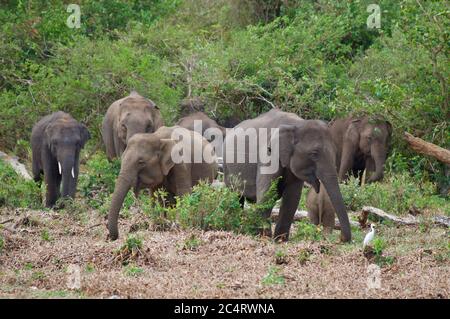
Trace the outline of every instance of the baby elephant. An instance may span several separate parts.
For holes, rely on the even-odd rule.
[[[213,144],[215,152],[218,157],[222,157],[222,148],[223,140],[226,134],[226,128],[218,125],[216,121],[208,117],[205,113],[201,112],[196,112],[191,114],[180,119],[177,123],[177,125],[192,131],[195,131],[200,134]]]
[[[319,193],[317,193],[312,187],[308,194],[306,204],[309,218],[311,222],[316,225],[324,225],[324,233],[331,233],[335,226],[335,211],[333,206],[331,202],[325,187],[321,183]]]
[[[90,137],[88,129],[65,112],[60,111],[44,117],[34,125],[31,136],[32,156],[32,169],[35,182],[41,182],[41,173],[44,174],[45,182],[47,187],[46,202],[46,207],[53,207],[61,195],[60,186],[62,180],[62,197],[68,196],[74,198],[76,190],[77,182],[79,171],[79,157],[80,151]]]
[[[121,169],[115,187],[108,218],[109,237],[113,240],[118,239],[118,223],[119,211],[128,192],[132,187],[137,194],[140,189],[147,188],[152,191],[162,187],[166,189],[170,196],[177,195],[182,195],[190,192],[193,186],[201,180],[212,182],[217,173],[217,163],[211,144],[199,134],[178,126],[170,127],[162,126],[154,133],[135,134],[128,142],[122,157]]]

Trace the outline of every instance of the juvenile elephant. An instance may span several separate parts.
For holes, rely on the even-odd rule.
[[[361,177],[363,171],[374,172],[366,182],[370,182],[380,181],[383,177],[384,165],[387,157],[389,141],[392,134],[392,127],[390,123],[384,120],[376,119],[371,119],[368,117],[356,118],[351,117],[344,119],[338,119],[330,124],[330,130],[337,149],[337,159],[339,178],[345,180],[350,172],[355,176]]]
[[[128,141],[134,134],[141,133],[153,133],[164,124],[159,110],[154,102],[140,95],[136,92],[132,91],[129,96],[116,101],[110,106],[104,118],[102,125],[102,136],[106,149],[107,158],[111,160],[121,156],[126,147]]]
[[[201,112],[196,112],[191,114],[180,119],[177,123],[177,125],[190,130],[195,131],[205,137],[208,141],[212,142],[215,147],[215,151],[218,157],[222,157],[222,147],[223,139],[226,134],[226,130],[223,126],[218,125],[216,121],[208,117],[205,113]],[[220,138],[220,140],[215,141],[215,138]],[[209,130],[211,129],[218,129],[216,130]],[[198,126],[199,123],[202,126]]]
[[[205,110],[205,102],[199,97],[188,97],[183,99],[180,103],[180,111],[179,113],[181,117],[185,117],[193,113],[200,112],[204,112]]]
[[[224,145],[224,169],[225,181],[227,185],[233,184],[237,176],[241,181],[238,186],[246,199],[260,203],[264,201],[264,197],[275,178],[282,177],[278,185],[278,196],[282,198],[279,218],[275,228],[274,238],[288,241],[290,227],[301,196],[301,192],[305,181],[312,185],[317,193],[319,189],[319,179],[327,190],[338,216],[341,226],[341,241],[351,241],[351,233],[348,216],[339,188],[335,165],[332,140],[327,125],[321,121],[305,120],[294,114],[274,109],[253,119],[244,121],[227,134]],[[267,167],[267,162],[262,160],[261,154],[272,154],[275,150],[278,142],[279,156],[273,159],[278,165],[278,169],[274,172],[268,172],[262,169]],[[239,142],[239,138],[249,139],[252,134],[257,141],[246,142],[244,147],[234,153],[229,151],[236,148],[235,142]],[[264,207],[262,214],[265,218],[269,218],[273,207]],[[244,153],[245,157],[243,161],[232,157]],[[251,133],[252,129],[263,133],[262,129],[268,129],[265,134]],[[272,135],[271,128],[278,129],[278,134]],[[263,138],[267,132],[267,138]]]
[[[117,179],[108,218],[109,237],[113,240],[118,239],[118,218],[125,196],[132,187],[137,194],[140,189],[147,188],[154,190],[162,186],[172,195],[182,195],[190,192],[193,186],[201,180],[212,182],[217,173],[216,159],[211,145],[199,134],[177,126],[173,127],[162,126],[155,133],[147,134],[137,134],[130,138],[126,149],[123,154],[120,173]],[[194,145],[200,145],[203,154],[210,154],[209,158],[204,158],[200,161],[195,162],[195,156]],[[184,147],[183,154],[190,154],[187,159],[180,161],[174,158],[180,151],[180,147]]]
[[[324,232],[331,233],[335,226],[335,210],[333,206],[326,190],[321,183],[320,190],[318,194],[314,189],[311,188],[308,193],[307,198],[306,205],[308,213],[308,216],[311,222],[316,225],[324,225]]]
[[[90,137],[89,131],[84,125],[79,123],[68,114],[60,111],[44,117],[34,125],[31,136],[32,156],[32,170],[34,179],[37,183],[41,181],[41,174],[43,173],[47,187],[46,200],[46,207],[53,207],[61,194],[60,185],[62,180],[62,197],[70,196],[74,198],[76,191],[77,182],[79,171],[79,157],[80,151]]]

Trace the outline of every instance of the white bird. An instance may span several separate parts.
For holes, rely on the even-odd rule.
[[[368,233],[366,235],[363,242],[363,249],[374,239],[375,233],[375,228],[374,224],[371,224],[370,227],[371,227],[371,231]]]

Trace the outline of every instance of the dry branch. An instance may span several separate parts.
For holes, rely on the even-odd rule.
[[[450,166],[450,151],[434,144],[425,141],[419,138],[415,137],[407,132],[404,133],[404,138],[408,143],[413,150],[419,153],[431,156],[444,163]]]
[[[403,225],[410,226],[417,225],[421,222],[411,215],[404,217],[395,216],[387,213],[382,210],[378,208],[368,206],[364,206],[361,212],[360,223],[363,224],[366,222],[370,214],[374,215],[381,219],[385,220],[389,220],[399,225]],[[445,216],[434,216],[432,219],[434,223],[441,226],[450,227],[450,218]]]

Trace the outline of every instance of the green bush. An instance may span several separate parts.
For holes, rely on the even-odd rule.
[[[79,187],[81,196],[86,199],[87,204],[93,208],[98,209],[102,207],[109,199],[114,190],[116,180],[120,170],[120,161],[117,159],[110,162],[103,153],[96,153],[86,163],[84,172],[80,175],[79,182]]]
[[[340,188],[345,202],[349,210],[358,211],[364,206],[373,206],[391,213],[402,215],[407,213],[410,208],[415,207],[421,209],[432,209],[436,211],[440,211],[447,215],[450,215],[450,203],[445,199],[434,194],[435,192],[435,186],[432,182],[423,181],[419,181],[406,173],[387,175],[382,182],[367,184],[360,188],[358,179],[351,177],[345,184],[341,184]]]
[[[26,180],[17,174],[11,166],[0,159],[0,206],[17,207],[21,207],[35,209],[42,208],[41,195],[41,190],[35,182],[30,180]]]
[[[303,220],[295,223],[297,229],[296,230],[292,237],[293,240],[299,240],[318,241],[322,239],[323,237],[322,228],[313,224],[312,224],[308,221]]]

